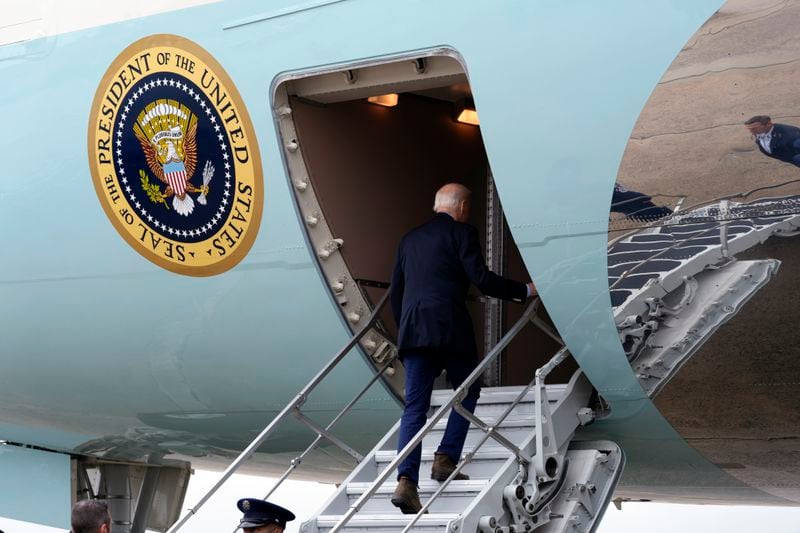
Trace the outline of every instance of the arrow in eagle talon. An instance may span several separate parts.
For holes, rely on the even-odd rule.
[[[202,205],[206,205],[207,201],[206,196],[209,191],[209,184],[213,176],[214,172],[214,168],[210,160],[207,160],[204,166],[203,173],[203,178],[202,191],[200,195],[197,200]]]

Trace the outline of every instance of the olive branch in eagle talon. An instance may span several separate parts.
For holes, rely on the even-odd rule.
[[[198,202],[204,206],[209,187],[210,175],[204,171],[202,187],[196,187],[191,182],[198,164],[198,153],[197,138],[198,120],[188,107],[176,100],[160,98],[150,103],[140,112],[133,127],[133,131],[140,145],[151,175],[164,184],[165,188],[163,192],[156,181],[149,188],[155,195],[150,199],[161,204],[161,198],[170,199],[175,212],[182,216],[189,216],[195,210],[195,200],[188,193],[199,193]]]
[[[159,186],[155,183],[151,183],[149,177],[144,170],[140,170],[139,172],[143,188],[150,200],[156,204],[163,203],[166,208],[170,209],[166,201],[167,195],[163,194]]]
[[[144,153],[148,166],[157,179],[163,182],[167,187],[165,193],[165,197],[172,197],[175,193],[172,187],[167,181],[162,164],[157,155],[158,147],[152,143],[143,135],[134,128],[135,135]],[[187,132],[183,147],[184,153],[183,162],[185,166],[186,176],[186,190],[192,192],[202,192],[202,190],[193,186],[189,181],[194,173],[197,161],[197,151],[196,138],[197,126],[196,122],[192,122]]]

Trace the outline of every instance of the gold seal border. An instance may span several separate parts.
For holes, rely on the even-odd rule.
[[[93,99],[87,130],[87,150],[93,186],[104,211],[119,235],[138,253],[149,261],[169,271],[187,276],[202,277],[217,275],[233,268],[248,254],[259,232],[263,208],[264,185],[262,164],[257,140],[248,111],[233,81],[219,62],[207,51],[189,39],[174,34],[155,34],[135,41],[118,54],[106,71],[98,86]],[[97,164],[93,148],[96,141],[94,135],[105,92],[112,79],[119,69],[138,53],[156,46],[169,47],[186,50],[202,60],[223,83],[228,91],[228,95],[234,103],[248,139],[253,176],[253,205],[252,218],[246,228],[244,236],[233,251],[214,264],[202,266],[182,265],[168,261],[146,248],[122,226],[110,204],[105,199],[105,191]]]

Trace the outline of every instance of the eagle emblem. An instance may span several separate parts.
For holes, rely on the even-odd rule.
[[[88,152],[93,185],[101,205],[113,226],[132,248],[153,264],[180,275],[201,276],[217,275],[230,269],[246,256],[257,236],[263,208],[263,177],[257,139],[244,103],[233,82],[218,62],[196,43],[177,35],[158,34],[144,37],[126,47],[107,69],[97,88],[90,113]]]
[[[214,168],[209,160],[205,164],[202,177],[202,185],[197,187],[191,183],[197,164],[197,118],[186,105],[172,99],[158,99],[145,106],[138,115],[133,130],[144,154],[147,165],[154,176],[167,187],[163,192],[158,184],[151,182],[145,170],[140,170],[142,185],[151,201],[162,204],[168,209],[167,199],[172,198],[172,206],[177,213],[183,216],[189,216],[195,210],[195,203],[189,193],[199,193],[197,200],[199,204],[206,205],[210,182],[213,176]]]

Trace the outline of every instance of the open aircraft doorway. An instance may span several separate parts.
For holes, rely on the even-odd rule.
[[[472,224],[478,228],[488,265],[494,271],[521,281],[530,279],[504,217],[481,134],[478,111],[463,63],[457,53],[445,48],[386,60],[340,66],[331,70],[291,73],[274,82],[274,112],[287,170],[306,237],[331,296],[349,329],[357,331],[387,288],[398,244],[404,233],[430,219],[435,191],[448,182],[460,182],[472,190]],[[562,345],[542,306],[537,326],[530,324],[518,335],[483,378],[486,386],[523,385]],[[521,315],[524,307],[483,297],[473,291],[468,305],[479,345],[486,354]],[[387,309],[379,325],[366,335],[360,345],[367,360],[377,369],[395,353],[395,323]],[[385,374],[385,381],[400,398],[403,390],[402,365],[394,362]],[[562,365],[552,381],[567,380],[576,368],[575,363]]]
[[[621,340],[639,382],[671,425],[710,461],[747,484],[792,501],[800,501],[795,444],[800,424],[796,385],[800,376],[798,328],[794,324],[794,292],[800,278],[800,127],[796,94],[800,73],[796,60],[800,51],[796,30],[800,21],[800,7],[797,3],[730,0],[696,32],[673,62],[650,97],[632,133],[616,179],[609,224],[608,275],[611,300]]]

